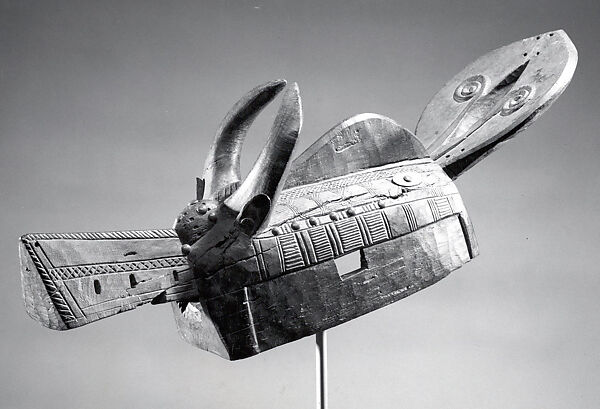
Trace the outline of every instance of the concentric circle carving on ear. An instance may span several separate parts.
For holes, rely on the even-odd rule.
[[[509,93],[507,101],[504,104],[501,111],[501,115],[504,116],[510,115],[520,109],[532,95],[533,91],[532,87],[528,86],[523,86]]]
[[[481,94],[484,88],[485,84],[485,79],[483,75],[476,75],[468,78],[459,85],[454,92],[453,98],[457,102],[464,102],[472,98],[477,95]]]

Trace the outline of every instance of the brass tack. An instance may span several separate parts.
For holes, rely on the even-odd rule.
[[[205,204],[204,203],[197,207],[197,213],[201,214],[205,214],[207,212],[207,208]]]

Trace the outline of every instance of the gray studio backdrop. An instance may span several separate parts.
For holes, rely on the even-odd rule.
[[[282,77],[300,83],[305,115],[299,150],[303,150],[326,130],[350,115],[368,111],[388,115],[412,130],[430,97],[470,61],[499,46],[549,30],[565,28],[578,48],[580,60],[573,82],[556,104],[531,128],[460,178],[458,183],[478,234],[482,255],[440,283],[416,295],[330,331],[330,404],[332,408],[487,408],[597,408],[600,401],[600,272],[598,266],[600,187],[598,98],[600,3],[596,1],[289,1],[183,2],[85,1],[0,1],[0,307],[0,406],[10,408],[309,408],[314,405],[314,339],[308,338],[233,364],[180,341],[168,305],[150,306],[62,334],[48,330],[27,317],[22,306],[16,239],[25,232],[83,231],[167,227],[195,192],[194,177],[200,174],[206,150],[222,117],[239,96],[259,83]],[[259,117],[244,148],[243,171],[248,171],[265,140],[276,107]]]

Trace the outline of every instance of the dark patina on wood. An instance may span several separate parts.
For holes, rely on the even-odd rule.
[[[530,123],[562,93],[573,74],[578,54],[564,31],[555,31],[517,42],[481,57],[450,81],[429,103],[418,122],[416,136],[390,119],[376,114],[363,114],[347,119],[328,131],[295,160],[291,160],[303,120],[299,90],[295,83],[285,91],[269,139],[247,178],[240,177],[240,150],[253,119],[287,86],[284,80],[271,81],[250,91],[230,111],[221,124],[207,158],[203,177],[196,182],[197,199],[184,208],[172,229],[85,233],[27,234],[19,239],[23,290],[27,313],[47,327],[64,331],[144,305],[171,302],[179,332],[189,343],[234,361],[333,327],[399,300],[441,280],[478,254],[476,239],[462,199],[452,180]],[[350,271],[340,269],[335,262],[352,255],[358,262]]]

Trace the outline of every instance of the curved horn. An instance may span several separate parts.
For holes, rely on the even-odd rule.
[[[302,123],[302,110],[298,86],[295,82],[284,94],[280,108],[274,122],[268,141],[252,169],[242,184],[225,202],[228,207],[239,212],[250,199],[259,194],[265,194],[270,198],[272,203],[276,202],[278,194],[283,184],[283,177],[298,137]]]
[[[248,129],[256,117],[267,104],[273,100],[286,84],[286,80],[275,80],[256,87],[241,98],[228,113],[223,120],[216,134],[215,139],[206,159],[204,174],[205,188],[204,197],[218,199],[223,194],[225,189],[240,181],[240,158],[243,142]]]

